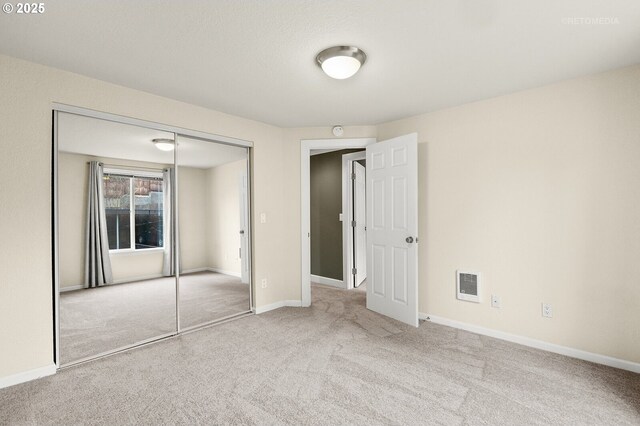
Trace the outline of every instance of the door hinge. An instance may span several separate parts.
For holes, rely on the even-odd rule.
[[[355,229],[356,225],[356,221],[351,221],[351,227],[354,227]]]
[[[352,268],[352,275],[357,275],[357,268]]]
[[[351,173],[351,180],[356,180],[356,175],[355,173]]]

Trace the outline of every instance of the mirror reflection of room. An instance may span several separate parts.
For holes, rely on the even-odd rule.
[[[245,148],[178,136],[177,172],[178,176],[178,211],[180,251],[179,299],[181,328],[185,329],[250,311],[248,201],[248,152]]]
[[[66,113],[58,113],[58,170],[59,306],[60,360],[63,365],[171,334],[176,333],[176,291],[173,267],[175,252],[172,245],[172,204],[174,171],[173,134],[144,128]]]

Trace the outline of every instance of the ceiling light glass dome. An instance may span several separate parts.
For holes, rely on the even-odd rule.
[[[357,73],[366,60],[366,54],[359,48],[351,46],[336,46],[325,49],[316,56],[316,62],[323,70],[327,75],[335,79],[346,79]]]

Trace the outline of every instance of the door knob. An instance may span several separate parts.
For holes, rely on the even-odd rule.
[[[414,238],[410,236],[406,238],[406,242],[409,243],[413,243],[414,239]]]

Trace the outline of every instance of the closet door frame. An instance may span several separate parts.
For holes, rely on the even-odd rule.
[[[52,243],[52,278],[53,338],[52,357],[57,370],[100,358],[179,335],[184,332],[189,332],[237,317],[255,313],[252,262],[253,251],[251,190],[252,152],[253,142],[249,141],[145,120],[54,102],[51,106],[52,112]],[[247,197],[246,202],[249,219],[247,226],[248,237],[249,285],[250,291],[249,310],[243,312],[184,329],[180,328],[179,267],[180,252],[178,219],[179,209],[177,204],[179,175],[177,164],[178,149],[174,149],[174,166],[176,170],[175,215],[174,219],[176,226],[175,262],[176,278],[175,282],[176,294],[176,328],[174,332],[164,334],[140,341],[135,343],[64,364],[60,363],[60,326],[59,259],[58,151],[58,116],[60,112],[67,113],[124,124],[173,133],[175,141],[179,136],[194,138],[213,143],[219,143],[247,148]]]

